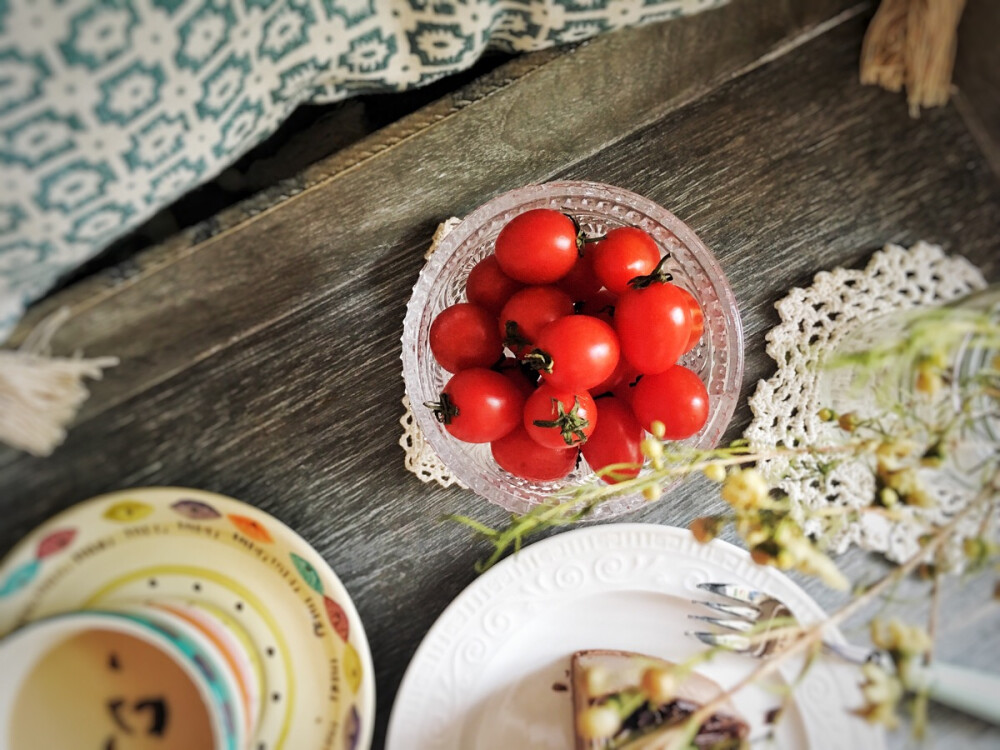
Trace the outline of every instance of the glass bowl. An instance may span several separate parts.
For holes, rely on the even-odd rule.
[[[493,252],[495,239],[504,225],[515,216],[530,209],[552,208],[576,217],[587,236],[598,236],[617,226],[637,226],[650,234],[671,258],[666,267],[676,282],[694,295],[704,311],[705,332],[700,343],[680,361],[698,374],[706,385],[710,396],[709,419],[701,431],[686,442],[704,449],[716,446],[733,416],[740,389],[744,367],[742,326],[735,298],[719,263],[692,230],[668,211],[648,199],[618,187],[598,183],[565,181],[525,186],[500,195],[475,210],[446,235],[419,275],[407,308],[402,337],[402,356],[404,381],[416,422],[431,448],[454,475],[479,495],[511,512],[522,513],[548,501],[555,491],[596,480],[591,470],[582,459],[577,470],[558,482],[534,482],[509,475],[494,462],[488,444],[466,444],[450,436],[423,403],[436,400],[451,375],[437,364],[429,349],[429,331],[432,321],[446,307],[465,300],[465,286],[468,273],[479,260]],[[634,509],[645,502],[640,493],[611,498],[596,508],[591,517],[606,518]]]

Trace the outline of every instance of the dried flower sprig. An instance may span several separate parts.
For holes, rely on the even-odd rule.
[[[785,569],[795,567],[807,573],[818,574],[824,570],[831,585],[843,588],[843,582],[827,558],[805,539],[791,517],[791,508],[786,498],[773,496],[768,485],[756,470],[745,467],[765,458],[813,455],[852,455],[864,447],[861,442],[850,440],[845,443],[818,448],[779,448],[765,452],[753,452],[744,441],[736,441],[727,447],[705,450],[657,440],[645,440],[642,448],[650,463],[650,471],[611,485],[593,483],[557,493],[552,504],[541,505],[524,514],[511,516],[510,522],[502,529],[494,529],[466,516],[452,515],[446,518],[465,524],[493,545],[493,553],[476,564],[476,572],[484,572],[510,551],[518,551],[526,537],[545,529],[572,524],[589,516],[597,506],[613,497],[641,492],[651,503],[659,498],[664,486],[692,474],[702,473],[722,483],[722,497],[732,506],[733,514],[694,520],[693,526],[700,541],[707,541],[718,533],[726,522],[732,522],[753,541],[750,549],[759,563],[769,562]],[[617,469],[610,465],[600,475]]]
[[[648,470],[629,478],[620,472],[636,466],[609,466],[597,474],[624,478],[610,485],[597,481],[556,493],[549,504],[540,505],[525,514],[513,515],[505,527],[494,530],[468,517],[456,515],[447,517],[467,525],[493,545],[493,553],[476,564],[479,573],[489,568],[507,552],[519,549],[527,537],[544,529],[571,524],[590,516],[600,504],[614,497],[641,493],[650,503],[660,497],[664,487],[697,472],[719,483],[721,497],[729,503],[732,513],[695,519],[690,530],[704,543],[720,533],[727,523],[732,523],[757,562],[817,575],[838,589],[847,584],[822,549],[823,539],[808,538],[801,530],[803,517],[793,514],[789,502],[751,465],[778,457],[813,466],[821,474],[841,459],[858,458],[871,462],[877,489],[869,505],[849,509],[835,506],[812,512],[829,529],[861,513],[877,513],[900,520],[914,509],[928,509],[936,503],[919,476],[919,470],[940,467],[957,448],[955,442],[989,418],[1000,418],[1000,356],[966,376],[955,376],[951,360],[958,347],[1000,352],[1000,329],[988,313],[950,308],[913,315],[890,341],[830,359],[829,368],[852,366],[857,389],[869,386],[875,379],[896,389],[879,397],[881,411],[873,416],[822,408],[820,418],[838,425],[845,439],[822,445],[779,446],[764,450],[752,450],[744,439],[709,451],[662,440],[662,430],[641,443]],[[1000,465],[1000,445],[979,467],[984,486]],[[977,546],[978,558],[989,559],[993,546]],[[944,385],[950,390],[947,399],[941,393]]]
[[[928,557],[932,558],[948,541],[963,520],[981,510],[984,505],[996,502],[997,496],[992,490],[984,489],[966,507],[924,539],[920,550],[874,583],[860,591],[848,602],[826,618],[813,624],[792,629],[784,629],[781,645],[772,654],[732,687],[704,704],[686,720],[686,734],[665,750],[681,750],[688,747],[701,724],[741,690],[773,674],[788,660],[814,654],[828,627],[836,627],[858,613],[869,604],[887,593],[902,580],[913,573]],[[866,703],[855,712],[868,720],[894,726],[898,707],[906,689],[906,683],[895,673],[887,670],[885,666],[874,663],[861,668],[867,681],[861,685]],[[879,624],[877,634],[890,649],[889,653],[895,665],[905,661],[911,665],[921,653],[930,651],[930,640],[926,633],[900,625],[883,628]],[[774,638],[774,631],[750,637],[758,639]],[[917,715],[917,727],[925,720]]]
[[[932,581],[931,617],[927,629],[894,621],[872,621],[872,640],[888,657],[861,669],[863,704],[855,712],[870,721],[895,728],[904,699],[910,697],[916,733],[921,733],[926,719],[927,694],[920,678],[923,665],[931,658],[939,577],[950,570],[945,550],[959,542],[968,572],[990,569],[1000,554],[1000,546],[991,536],[1000,493],[1000,329],[997,309],[974,308],[947,308],[913,315],[883,341],[831,359],[827,367],[851,367],[855,388],[873,395],[871,413],[823,408],[818,416],[839,428],[839,438],[820,445],[797,445],[754,450],[742,439],[711,451],[663,441],[661,430],[641,443],[647,466],[638,476],[625,475],[636,466],[608,466],[603,472],[622,480],[609,486],[598,481],[555,494],[551,502],[511,518],[508,524],[496,530],[465,516],[449,517],[468,526],[493,546],[491,555],[477,563],[477,571],[486,570],[510,550],[517,551],[530,534],[586,519],[602,503],[613,497],[641,493],[650,503],[658,499],[667,485],[699,472],[717,484],[727,512],[694,518],[688,527],[699,542],[708,542],[731,524],[756,562],[817,576],[833,588],[846,589],[851,585],[826,552],[829,539],[844,525],[868,513],[922,525],[921,550],[870,586],[856,588],[851,601],[820,624],[782,628],[780,645],[741,682],[691,715],[679,748],[720,705],[740,689],[772,673],[789,658],[806,657],[807,666],[815,657],[825,628],[842,622],[913,573]],[[754,464],[782,458],[788,465],[815,471],[820,478],[843,460],[864,460],[875,478],[873,497],[857,507],[834,505],[817,509],[797,507]],[[980,488],[964,507],[950,516],[941,512],[923,477],[926,471],[955,470],[951,464],[971,439],[978,446],[976,464],[962,469]],[[966,519],[978,520],[978,534],[968,538]],[[824,532],[808,535],[802,529],[805,521]],[[965,367],[963,356],[975,354],[975,367]],[[774,629],[750,638],[775,639]]]

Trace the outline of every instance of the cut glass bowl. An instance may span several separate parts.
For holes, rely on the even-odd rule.
[[[697,373],[706,385],[710,396],[709,419],[701,431],[686,442],[705,449],[717,446],[735,411],[743,374],[743,333],[737,303],[719,263],[694,232],[670,212],[646,198],[623,189],[599,183],[566,181],[527,186],[502,194],[475,210],[445,236],[420,274],[407,308],[402,339],[402,356],[405,385],[418,427],[429,445],[449,470],[476,493],[511,512],[523,513],[550,500],[555,491],[597,480],[585,461],[565,479],[555,482],[535,482],[515,477],[499,467],[492,458],[489,445],[463,443],[449,435],[424,403],[437,400],[450,375],[436,363],[428,345],[429,329],[434,318],[448,306],[465,300],[466,278],[475,264],[493,251],[497,234],[513,217],[530,209],[551,208],[575,216],[588,237],[601,235],[617,226],[636,226],[649,233],[671,258],[666,267],[675,283],[691,292],[701,305],[705,319],[705,332],[700,343],[679,362]],[[632,510],[645,502],[640,493],[610,498],[595,509],[590,518],[606,518]]]

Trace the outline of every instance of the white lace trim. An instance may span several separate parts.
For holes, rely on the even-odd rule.
[[[404,430],[399,442],[405,453],[404,463],[406,468],[424,482],[434,481],[443,487],[455,485],[464,488],[468,487],[454,476],[438,457],[424,438],[415,420],[408,396],[404,395],[402,401],[405,411],[399,422]],[[430,245],[424,255],[425,259],[429,259],[445,236],[460,223],[460,219],[453,217],[440,224],[433,237]]]
[[[909,250],[891,244],[874,254],[864,270],[838,269],[817,274],[809,289],[794,288],[776,306],[782,322],[767,334],[767,353],[779,366],[772,378],[760,381],[749,402],[754,418],[744,435],[755,449],[807,443],[819,444],[835,442],[839,429],[818,419],[818,411],[827,404],[818,403],[817,366],[825,354],[835,349],[843,337],[868,322],[894,311],[942,305],[986,286],[980,271],[963,257],[946,255],[941,248],[921,241]],[[815,462],[772,459],[762,463],[761,468],[770,477],[786,476],[778,483],[798,508],[858,507],[867,503],[874,491],[874,476],[869,464],[859,459],[841,461],[820,480]],[[899,562],[917,552],[919,536],[926,531],[926,522],[946,519],[968,501],[968,494],[938,493],[939,505],[932,512],[909,508],[907,520],[891,521],[873,514],[864,514],[860,521],[847,523],[831,535],[831,550],[839,554],[854,544]],[[957,538],[978,535],[980,518],[969,518]],[[961,568],[962,556],[957,542],[947,555],[951,564]],[[832,532],[814,519],[805,523],[806,532]]]

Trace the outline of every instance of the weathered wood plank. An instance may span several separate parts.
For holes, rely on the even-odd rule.
[[[402,390],[397,349],[404,307],[433,224],[445,214],[462,213],[516,180],[498,161],[523,145],[531,119],[515,122],[519,86],[533,92],[530,75],[465,114],[472,124],[464,133],[483,149],[467,159],[498,168],[497,181],[469,191],[457,168],[440,176],[430,164],[454,163],[433,128],[423,134],[431,160],[371,159],[323,186],[311,199],[292,202],[217,242],[211,265],[185,253],[85,312],[102,341],[150,356],[141,389],[117,399],[104,392],[101,418],[85,420],[53,459],[16,459],[0,472],[0,499],[5,513],[0,552],[48,515],[84,497],[124,486],[172,484],[202,487],[245,499],[273,513],[305,536],[334,566],[357,602],[372,644],[379,682],[379,748],[393,698],[406,664],[433,619],[472,578],[472,562],[482,551],[463,529],[435,521],[444,512],[464,510],[496,522],[504,516],[461,490],[422,485],[405,472],[396,442]],[[763,333],[777,321],[772,305],[790,285],[807,283],[817,270],[861,262],[884,241],[935,240],[970,256],[994,279],[1000,276],[1000,187],[954,109],[946,108],[911,121],[893,98],[856,84],[856,55],[864,24],[859,18],[673,112],[666,108],[656,120],[583,160],[573,161],[573,150],[538,156],[563,177],[601,180],[637,190],[677,212],[714,249],[734,285],[747,329],[747,391],[772,369],[763,352]],[[945,657],[1000,670],[1000,629],[982,591],[948,591]],[[176,370],[150,348],[164,340],[129,342],[128,336],[152,326],[155,310],[179,308],[162,336],[213,340],[230,325],[236,331]],[[329,226],[352,221],[348,208],[387,195],[409,179],[410,168],[431,186],[457,179],[402,214],[376,205],[347,229],[348,239],[329,236]],[[696,482],[629,519],[680,524],[720,504],[703,482]],[[246,302],[229,312],[208,301],[199,316],[188,310],[197,295],[168,296],[186,285],[203,285],[234,305],[229,279],[206,276],[206,268],[244,274]],[[944,712],[935,731],[960,738],[963,747],[995,747],[997,731]],[[305,264],[280,280],[269,255],[250,243],[259,235]],[[581,64],[578,52],[560,82],[565,90],[592,79],[599,57]],[[197,327],[224,313],[233,317],[202,339]],[[295,306],[257,312],[270,306],[277,294],[295,296]],[[847,559],[855,574],[874,564],[857,553]],[[814,586],[818,600],[829,607],[836,598]],[[749,416],[743,411],[730,432],[735,435]],[[146,322],[129,323],[131,306]],[[475,133],[505,120],[508,128]],[[495,104],[504,118],[486,111]]]
[[[972,131],[996,173],[1000,175],[1000,45],[997,40],[1000,33],[1000,4],[992,0],[969,0],[960,25],[955,72],[955,80],[958,87],[957,101]]]
[[[84,349],[91,355],[115,353],[124,363],[98,385],[81,418],[86,419],[227,346],[240,337],[320,299],[340,295],[342,285],[365,258],[416,242],[449,214],[467,212],[485,196],[546,177],[723,81],[788,41],[850,6],[849,0],[791,3],[786,0],[738,0],[733,6],[678,21],[609,35],[565,53],[552,50],[516,60],[487,77],[487,81],[457,93],[314,167],[297,180],[116,269],[38,306],[15,336],[16,342],[42,315],[60,305],[69,305],[75,315],[53,340],[56,351]]]

